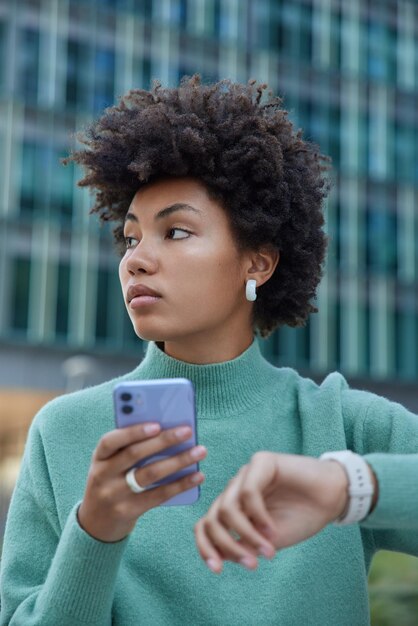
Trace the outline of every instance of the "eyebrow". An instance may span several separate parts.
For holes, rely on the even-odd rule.
[[[201,214],[201,211],[186,203],[175,203],[160,210],[154,217],[154,221],[160,220],[177,211],[186,210]],[[139,223],[138,217],[132,212],[128,211],[128,213],[126,214],[124,222],[131,221]]]

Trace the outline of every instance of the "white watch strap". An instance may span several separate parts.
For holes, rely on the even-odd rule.
[[[368,515],[371,505],[374,489],[373,485],[371,481],[367,463],[362,456],[355,453],[349,450],[326,452],[319,457],[319,460],[335,460],[341,463],[347,474],[349,481],[348,494],[350,495],[348,508],[344,516],[334,521],[334,525],[346,525],[355,523],[362,520]]]

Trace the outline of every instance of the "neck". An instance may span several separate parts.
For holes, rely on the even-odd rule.
[[[191,380],[194,386],[197,412],[201,419],[222,419],[226,416],[239,415],[249,407],[254,407],[262,401],[271,385],[271,375],[275,368],[262,356],[257,339],[255,337],[250,346],[234,359],[221,362],[201,364],[186,362],[172,357],[161,351],[154,341],[149,341],[144,359],[133,373],[133,379],[145,380],[183,378]],[[255,420],[258,414],[254,413]]]
[[[209,336],[193,335],[174,340],[169,340],[158,343],[162,350],[168,355],[178,360],[195,364],[206,364],[219,363],[231,360],[239,356],[252,344],[254,337],[252,329],[248,333],[239,332],[237,333],[231,332],[227,334],[221,332],[213,333]]]

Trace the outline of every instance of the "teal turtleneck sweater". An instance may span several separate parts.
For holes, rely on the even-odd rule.
[[[41,410],[31,425],[18,481],[12,498],[5,535],[1,574],[1,625],[22,626],[142,626],[243,626],[295,625],[330,626],[369,625],[367,574],[373,554],[381,548],[418,555],[418,417],[401,406],[367,392],[350,390],[340,374],[332,373],[319,386],[288,368],[275,368],[262,357],[256,338],[250,347],[237,358],[220,364],[198,365],[181,362],[165,354],[154,342],[149,343],[145,358],[134,371],[118,379],[55,399]],[[261,560],[255,572],[227,562],[221,575],[213,574],[199,557],[192,528],[229,481],[256,451],[263,450],[319,457],[324,451],[350,449],[360,454],[371,464],[379,480],[380,496],[374,512],[362,523],[343,527],[330,525],[311,538],[281,551],[271,560]],[[102,435],[114,427],[112,389],[116,381],[174,377],[191,378],[196,390],[199,441],[209,452],[200,466],[206,477],[198,502],[188,506],[158,507],[141,516],[129,537],[117,543],[105,543],[92,538],[78,526],[76,512],[83,495],[92,453]]]

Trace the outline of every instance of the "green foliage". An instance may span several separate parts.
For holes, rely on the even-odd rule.
[[[380,551],[373,559],[369,574],[369,592],[371,612],[371,626],[418,626],[418,558],[400,553],[384,551]]]

